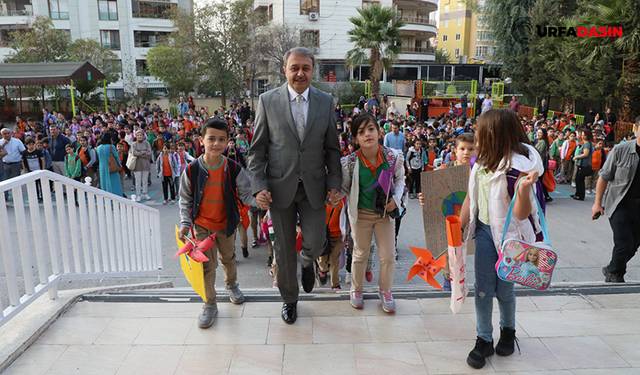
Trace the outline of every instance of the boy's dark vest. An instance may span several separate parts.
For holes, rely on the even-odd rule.
[[[237,228],[240,222],[239,204],[244,206],[242,202],[238,199],[236,181],[238,175],[242,169],[235,161],[225,158],[227,162],[227,166],[225,176],[225,200],[227,221],[226,236],[231,237]],[[200,174],[202,167],[199,162],[199,158],[190,163],[185,170],[191,182],[191,190],[193,198],[193,203],[191,213],[192,222],[194,223],[198,213],[202,198],[203,190],[207,180],[208,176],[204,174]],[[233,197],[236,199],[229,199]]]

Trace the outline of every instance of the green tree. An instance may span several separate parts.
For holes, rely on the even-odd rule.
[[[173,12],[171,18],[173,22],[174,30],[169,36],[166,46],[153,48],[148,54],[154,59],[150,64],[154,66],[150,71],[153,75],[169,84],[178,91],[192,91],[189,88],[191,81],[181,83],[179,88],[173,86],[182,80],[186,73],[196,78],[194,85],[198,91],[222,91],[223,106],[226,102],[226,94],[239,91],[244,85],[244,69],[241,63],[248,50],[249,42],[249,25],[253,8],[251,0],[242,0],[231,2],[212,2],[196,8],[193,13],[177,10]]]
[[[401,50],[402,39],[400,30],[406,23],[401,19],[396,19],[397,14],[393,7],[382,7],[375,2],[370,5],[357,9],[359,16],[348,18],[354,26],[348,33],[350,36],[349,41],[354,43],[354,48],[347,52],[345,59],[347,67],[354,67],[368,63],[371,85],[371,93],[378,95],[380,88],[380,81],[383,69],[390,71],[393,63],[396,61]]]
[[[68,47],[71,41],[71,36],[63,30],[56,30],[51,19],[44,16],[36,16],[34,20],[28,24],[26,28],[11,33],[9,47],[15,51],[4,59],[6,63],[29,63],[52,62],[66,61],[68,57]]]
[[[156,46],[149,51],[147,55],[147,66],[151,75],[160,79],[169,87],[178,92],[186,95],[193,90],[199,78],[193,74],[192,65],[192,58],[178,49],[165,46]]]
[[[578,49],[584,57],[583,62],[587,64],[600,63],[606,65],[606,61],[610,61],[618,58],[622,59],[619,84],[621,88],[621,98],[622,104],[620,114],[621,121],[628,122],[635,122],[635,118],[640,114],[640,27],[640,7],[637,0],[594,0],[583,4],[580,14],[575,20],[575,24],[592,26],[596,28],[605,27],[622,27],[624,36],[613,39],[605,38],[580,38]],[[594,82],[600,82],[597,78]]]
[[[106,85],[118,81],[120,74],[120,70],[118,62],[117,64],[118,56],[110,50],[105,49],[100,42],[95,39],[89,38],[79,38],[70,43],[67,48],[68,61],[81,62],[87,61],[105,75]],[[83,101],[88,94],[94,90],[101,82],[93,80],[74,80],[74,88],[78,90]]]
[[[439,48],[440,49],[436,49],[435,56],[435,60],[436,62],[448,64],[451,63],[451,58],[450,54],[443,49]]]

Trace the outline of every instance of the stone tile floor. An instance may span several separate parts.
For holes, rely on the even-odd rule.
[[[475,341],[475,317],[473,299],[468,300],[459,314],[451,315],[448,298],[398,299],[396,314],[385,314],[376,299],[366,299],[364,310],[355,310],[345,301],[300,301],[298,322],[290,326],[283,323],[279,315],[281,304],[276,302],[248,302],[239,306],[224,302],[219,303],[219,313],[213,326],[205,331],[195,325],[201,304],[176,302],[148,303],[78,302],[59,319],[5,371],[2,375],[81,374],[187,375],[210,374],[444,374],[582,375],[640,375],[640,296],[636,294],[608,294],[604,295],[566,295],[522,296],[517,298],[517,331],[521,352],[508,357],[492,356],[482,370],[474,370],[466,364],[466,357]],[[498,325],[497,305],[494,309],[494,326]],[[499,331],[493,334],[497,342]]]

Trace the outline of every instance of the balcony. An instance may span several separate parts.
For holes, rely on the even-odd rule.
[[[24,17],[33,16],[33,8],[31,0],[2,0],[0,3],[0,17]]]
[[[14,11],[6,10],[1,10],[0,8],[0,17],[18,17],[29,16],[33,16],[33,12],[32,11],[24,10],[12,10]]]
[[[107,50],[113,50],[117,51],[120,50],[120,43],[102,43],[103,48]]]
[[[401,28],[401,31],[415,36],[419,36],[429,38],[436,36],[437,30],[436,21],[431,19],[420,17],[415,17],[401,16],[397,18],[405,21],[406,25]]]
[[[397,5],[399,9],[418,9],[423,12],[427,13],[437,11],[438,7],[438,0],[394,0],[394,5]]]
[[[415,61],[415,60],[422,61],[435,61],[435,47],[406,47],[402,46],[399,58],[400,61],[404,61],[408,60]]]

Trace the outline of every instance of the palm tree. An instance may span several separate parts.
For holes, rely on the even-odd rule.
[[[640,21],[640,9],[637,0],[595,0],[585,3],[586,11],[575,21],[577,25],[599,28],[604,27],[622,27],[624,36],[615,38],[612,43],[610,38],[580,38],[582,51],[586,53],[584,63],[590,63],[611,53],[623,59],[622,70],[622,76],[619,83],[622,88],[622,108],[620,114],[621,122],[635,122],[635,117],[639,114],[638,109],[640,105],[640,91],[639,87],[640,81],[640,29],[638,25]]]
[[[351,68],[361,65],[370,65],[369,73],[371,84],[371,93],[378,95],[380,88],[380,81],[383,69],[390,71],[392,64],[396,61],[401,50],[402,39],[400,28],[406,24],[402,19],[396,19],[396,11],[391,7],[382,7],[376,3],[357,9],[360,17],[350,17],[350,21],[355,27],[348,32],[350,36],[349,41],[355,44],[354,48],[347,52],[345,59],[347,67]]]

